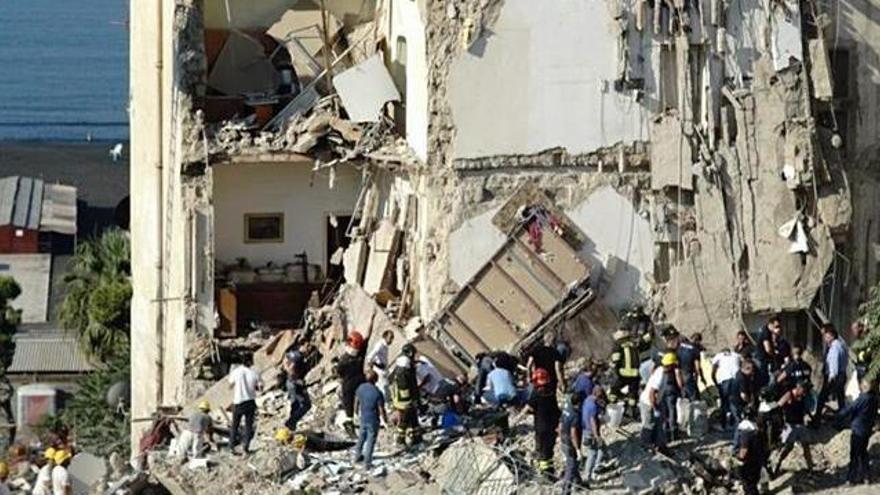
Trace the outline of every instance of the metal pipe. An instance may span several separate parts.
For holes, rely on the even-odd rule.
[[[158,5],[157,14],[156,53],[157,59],[156,66],[157,88],[156,101],[158,105],[157,112],[156,126],[158,153],[156,165],[156,199],[157,203],[155,240],[156,258],[155,264],[156,276],[155,300],[156,308],[156,328],[157,348],[156,377],[156,407],[162,406],[164,399],[164,356],[165,352],[164,317],[164,237],[163,233],[164,207],[164,102],[163,96],[164,26],[164,0],[157,0]]]

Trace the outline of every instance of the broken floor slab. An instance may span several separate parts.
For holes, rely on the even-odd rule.
[[[350,120],[354,122],[375,122],[379,120],[384,104],[390,101],[400,101],[400,94],[395,86],[393,81],[379,54],[375,54],[367,60],[333,77],[333,85],[339,94],[343,106],[348,114]]]

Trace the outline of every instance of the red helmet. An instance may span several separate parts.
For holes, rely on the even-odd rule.
[[[357,350],[363,349],[365,344],[365,340],[363,336],[359,331],[353,331],[349,333],[347,341],[348,345]]]
[[[550,382],[550,374],[546,369],[542,368],[536,368],[532,374],[532,381],[534,385],[539,386],[547,386]]]

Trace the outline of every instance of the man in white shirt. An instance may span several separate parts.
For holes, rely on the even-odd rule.
[[[55,465],[54,462],[54,457],[56,453],[55,448],[49,447],[44,453],[44,464],[41,468],[36,479],[32,494],[35,495],[52,495],[52,472]]]
[[[368,353],[366,357],[366,362],[374,372],[375,371],[378,377],[376,385],[383,394],[386,399],[388,398],[388,382],[387,378],[389,370],[388,368],[389,348],[394,339],[394,332],[391,330],[387,330],[382,333],[382,337],[379,341]]]
[[[230,437],[230,448],[235,454],[239,442],[243,443],[243,453],[248,455],[250,443],[254,435],[254,426],[257,407],[255,401],[257,394],[262,388],[262,384],[260,376],[252,367],[251,357],[248,357],[246,362],[234,369],[229,374],[228,381],[234,392],[233,397],[233,413]],[[244,439],[240,439],[240,427],[244,418]]]
[[[53,495],[72,495],[72,488],[67,467],[72,457],[71,453],[64,449],[56,451],[54,459],[55,465],[52,471],[52,490]]]
[[[431,396],[436,395],[444,379],[443,375],[439,371],[425,356],[418,356],[416,363],[416,370],[417,384],[422,392]]]
[[[722,423],[725,429],[731,426],[735,427],[737,423],[738,419],[735,411],[732,407],[731,394],[735,393],[735,379],[740,368],[741,364],[741,355],[732,351],[732,349],[728,348],[712,357],[712,375],[713,381],[718,389],[720,401],[720,408],[722,415]]]

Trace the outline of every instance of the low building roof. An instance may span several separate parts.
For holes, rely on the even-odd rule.
[[[55,232],[71,235],[76,234],[77,216],[77,193],[75,187],[56,184],[47,184],[41,179],[18,176],[11,176],[0,179],[0,226],[10,225],[23,229]]]
[[[79,347],[76,338],[59,333],[35,336],[29,335],[15,337],[15,350],[11,364],[7,370],[9,374],[20,373],[80,373],[94,370],[94,367]]]

